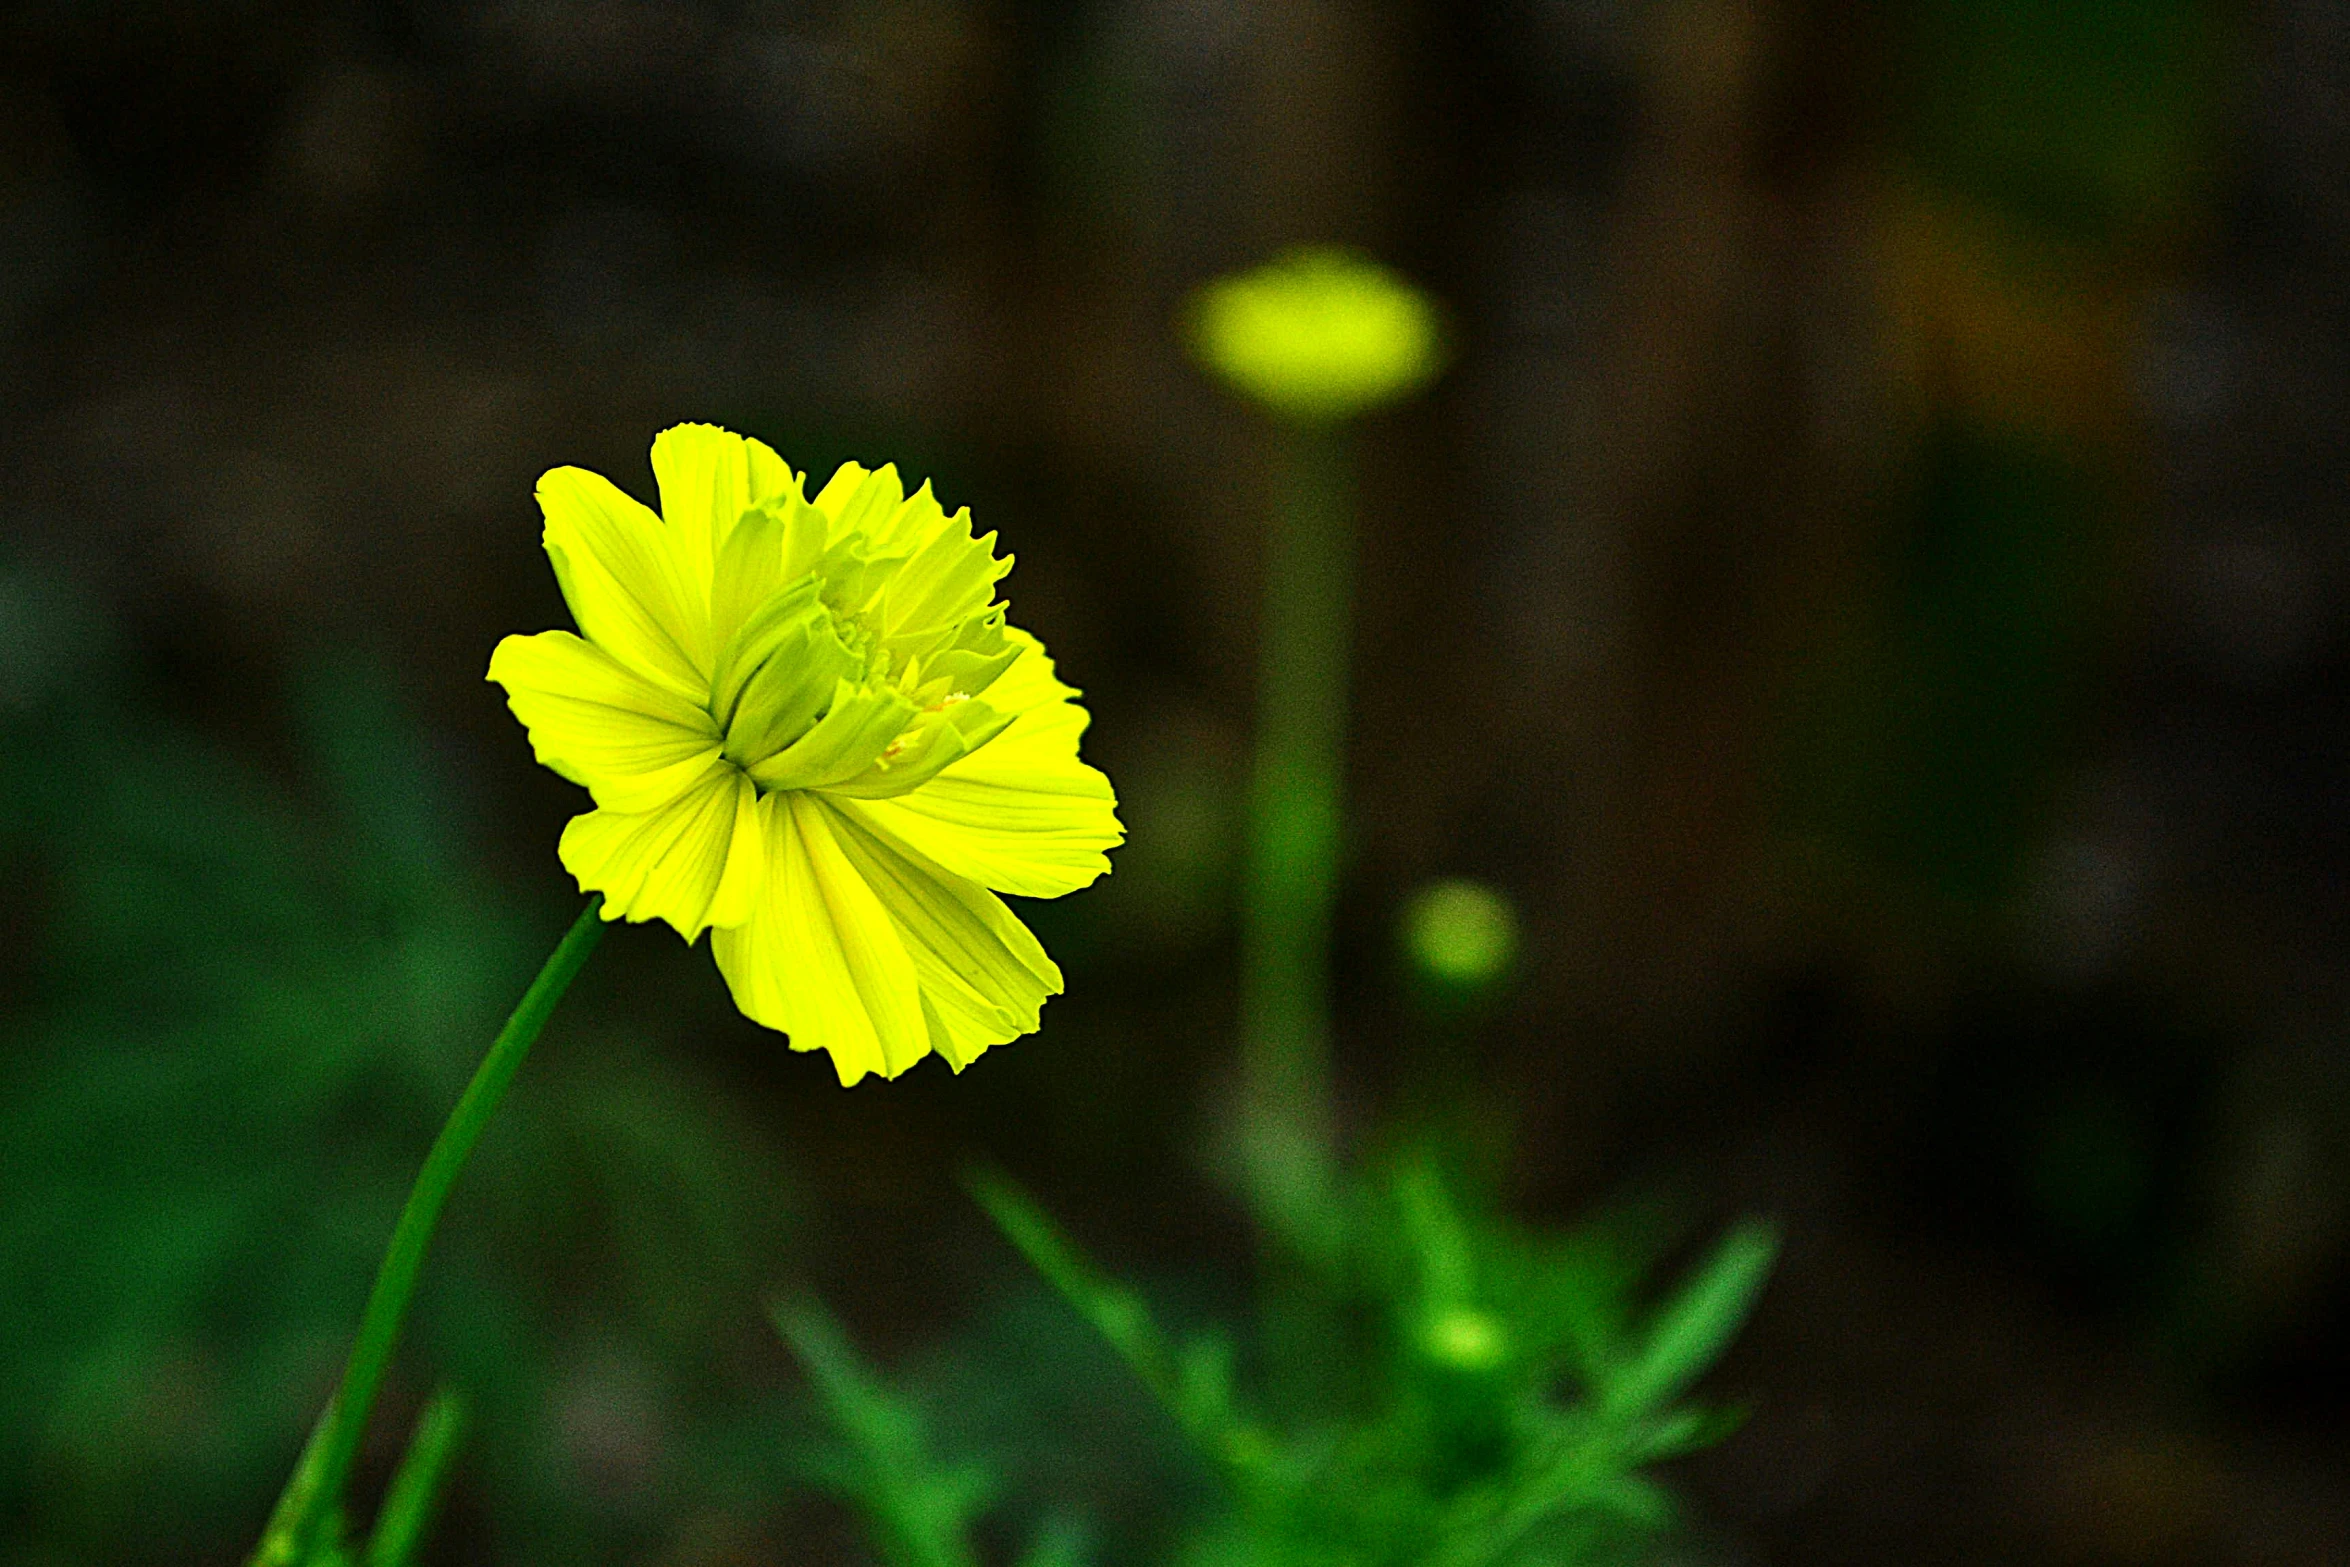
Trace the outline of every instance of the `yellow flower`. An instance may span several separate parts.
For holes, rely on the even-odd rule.
[[[1087,717],[1035,638],[1008,626],[993,591],[1012,563],[923,489],[907,497],[894,469],[843,465],[811,503],[801,478],[764,444],[706,425],[679,425],[653,442],[659,516],[595,473],[558,467],[539,481],[545,546],[579,629],[504,638],[489,665],[543,764],[589,790],[597,807],[569,823],[558,852],[583,889],[603,893],[605,919],[665,920],[690,942],[710,928],[714,955],[740,1009],[804,1050],[828,1050],[845,1085],[873,1071],[892,1078],[934,1050],[958,1072],[986,1049],[1036,1029],[1043,1000],[1063,988],[1058,968],[995,892],[1052,898],[1091,883],[1122,836],[1109,780],[1077,757]]]
[[[1379,264],[1340,249],[1299,249],[1247,273],[1216,280],[1195,295],[1188,322],[1193,350],[1201,362],[1240,392],[1285,417],[1311,423],[1343,419],[1409,394],[1441,368],[1442,343],[1435,311],[1423,294]]]

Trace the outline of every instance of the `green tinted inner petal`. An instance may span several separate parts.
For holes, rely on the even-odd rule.
[[[993,552],[995,535],[972,539],[966,525],[944,527],[923,543],[890,578],[879,606],[880,618],[891,637],[909,636],[951,629],[989,609],[996,585],[1013,565],[1009,559],[998,559]]]
[[[839,683],[862,680],[866,660],[843,639],[834,618],[818,599],[820,585],[813,573],[775,595],[741,625],[719,662],[713,683],[712,715],[725,731],[724,755],[739,766],[750,767],[798,740],[822,717]]]
[[[999,736],[1011,725],[1017,715],[1000,712],[985,702],[957,697],[920,712],[865,771],[830,787],[828,792],[862,798],[885,798],[910,792]]]
[[[745,620],[766,605],[778,590],[820,571],[825,553],[827,525],[824,518],[795,493],[786,493],[745,511],[728,533],[718,555],[711,594],[711,616],[715,645],[722,654]]]
[[[1007,638],[1003,606],[992,607],[955,628],[943,647],[923,652],[918,674],[925,691],[939,682],[936,693],[917,697],[926,704],[949,692],[975,697],[988,690],[1019,656],[1020,648]]]
[[[855,540],[833,545],[818,568],[824,582],[824,600],[842,618],[870,622],[882,594],[892,575],[904,565],[904,554],[873,554],[855,546]]]
[[[868,769],[915,716],[914,704],[894,689],[881,685],[857,685],[846,679],[838,680],[828,709],[807,732],[774,754],[745,765],[755,784],[768,791],[798,790],[822,787],[847,781]]]

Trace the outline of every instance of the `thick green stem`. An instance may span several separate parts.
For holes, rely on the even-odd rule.
[[[1338,860],[1347,702],[1352,566],[1350,451],[1343,426],[1285,426],[1278,452],[1261,645],[1256,738],[1242,885],[1242,1064],[1254,1180],[1261,1199],[1301,1220],[1328,1187],[1332,1137],[1329,1078],[1329,936]]]
[[[601,896],[594,896],[552,953],[500,1031],[434,1143],[401,1212],[365,1308],[343,1380],[251,1562],[251,1567],[292,1567],[307,1557],[321,1519],[339,1507],[373,1402],[381,1388],[437,1222],[464,1165],[539,1033],[602,935]]]

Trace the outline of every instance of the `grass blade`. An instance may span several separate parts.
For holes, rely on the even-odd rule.
[[[363,1558],[365,1567],[408,1567],[437,1508],[448,1471],[464,1433],[468,1413],[462,1395],[445,1388],[436,1393],[421,1412],[404,1455],[390,1485]]]

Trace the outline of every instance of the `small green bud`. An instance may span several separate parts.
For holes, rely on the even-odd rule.
[[[1469,1308],[1453,1308],[1436,1315],[1427,1323],[1422,1336],[1423,1350],[1433,1361],[1465,1371],[1489,1371],[1504,1359],[1508,1348],[1503,1328],[1491,1315]]]
[[[1194,295],[1187,317],[1190,345],[1200,363],[1234,389],[1279,416],[1305,423],[1336,422],[1399,399],[1422,386],[1441,366],[1443,355],[1437,312],[1424,294],[1383,266],[1346,250],[1312,248],[1290,251],[1258,269],[1213,281]]]
[[[1454,878],[1430,884],[1419,891],[1406,908],[1403,924],[1404,946],[1414,968],[1423,980],[1446,992],[1463,996],[1487,991],[1505,978],[1515,959],[1518,945],[1517,917],[1509,901],[1495,889],[1478,882]]]

